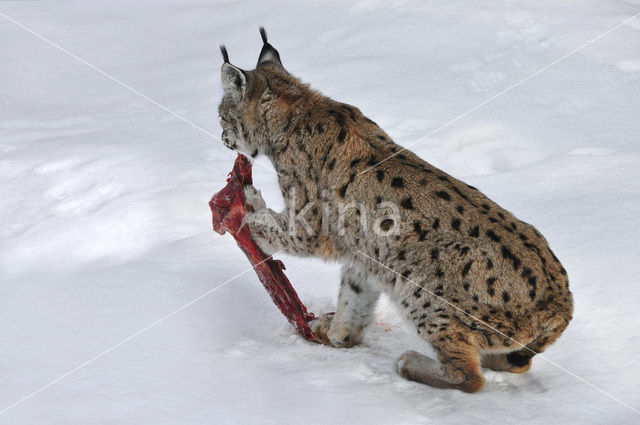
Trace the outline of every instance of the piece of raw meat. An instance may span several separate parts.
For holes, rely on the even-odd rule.
[[[297,295],[290,282],[283,272],[285,268],[283,263],[279,260],[275,260],[263,252],[252,240],[248,226],[243,224],[246,213],[245,206],[244,185],[252,184],[252,166],[244,155],[239,154],[229,175],[226,186],[213,196],[209,204],[213,215],[213,229],[220,234],[228,232],[234,237],[238,245],[248,258],[263,285],[276,305],[301,336],[306,340],[321,343],[323,343],[312,331],[307,323],[315,318],[314,314],[308,311]]]

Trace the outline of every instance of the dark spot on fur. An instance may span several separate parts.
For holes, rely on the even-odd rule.
[[[342,127],[338,135],[338,141],[339,143],[343,143],[345,141],[347,134],[346,130],[343,128]]]
[[[333,170],[335,166],[336,162],[336,159],[334,158],[329,162],[328,166],[329,170]]]
[[[316,129],[317,133],[321,134],[325,132],[324,127],[321,123],[319,123],[316,125]]]
[[[444,200],[449,201],[451,199],[449,194],[445,191],[439,191],[435,192],[436,196]]]
[[[419,235],[419,239],[417,240],[421,241],[425,239],[426,235],[428,232],[427,230],[423,230],[420,222],[419,221],[415,221],[417,222],[414,222],[414,231]]]
[[[360,158],[355,158],[357,159],[353,159],[350,163],[350,168],[352,168],[356,166],[361,160]]]
[[[361,292],[361,287],[358,285],[352,282],[349,282],[349,285],[352,290],[357,294],[360,294]]]
[[[378,170],[377,169],[376,176],[379,182],[382,182],[384,178],[384,171],[382,170]]]
[[[468,282],[464,282],[466,283],[463,283],[463,287],[465,291],[468,291],[470,287],[470,284]]]
[[[371,166],[375,166],[378,162],[378,159],[373,155],[372,154],[367,162],[367,165]]]
[[[340,190],[340,197],[344,198],[345,197],[348,186],[352,183],[355,178],[356,175],[355,174],[351,174],[348,182],[344,184]]]
[[[432,260],[437,260],[439,257],[439,250],[437,248],[433,248],[431,251],[430,255]]]
[[[490,229],[485,232],[486,236],[487,236],[495,242],[498,242],[502,239],[492,230]]]
[[[493,268],[493,263],[491,259],[487,259],[486,268],[490,270],[491,269]]]
[[[403,188],[404,186],[404,181],[402,177],[393,177],[391,181],[391,186],[397,188]]]
[[[468,232],[468,235],[472,237],[478,237],[479,235],[479,227],[480,226],[476,225]]]
[[[457,188],[458,187],[453,186],[451,187],[457,195],[466,200],[468,200],[468,197]]]
[[[460,226],[461,223],[459,219],[456,218],[451,221],[451,225],[452,229],[457,230],[459,230]]]
[[[440,222],[439,218],[436,218],[432,224],[432,227],[434,230],[439,228]]]
[[[461,273],[464,278],[469,272],[473,262],[473,260],[470,261],[464,265],[464,266]]]
[[[440,268],[438,268],[435,273],[437,277],[441,278],[444,277],[445,274],[444,273]]]
[[[517,270],[520,265],[521,262],[519,258],[512,253],[506,246],[502,245],[501,250],[501,251],[503,258],[511,260],[514,270]]]
[[[503,291],[502,296],[504,302],[506,303],[508,302],[510,298],[509,294],[505,291]]]
[[[462,215],[464,212],[464,208],[460,205],[459,204],[456,208],[457,212]]]
[[[421,306],[425,309],[430,307],[431,305],[430,301],[427,301]]]
[[[483,206],[481,207],[488,211],[489,209],[490,211],[490,206],[488,204],[484,203],[480,206]]]
[[[339,112],[335,110],[329,110],[328,113],[334,117],[337,123],[341,126],[344,124],[345,119],[342,113]]]
[[[353,108],[349,106],[345,105],[342,106],[342,107],[348,114],[350,118],[354,121],[356,120],[355,112]]]
[[[401,206],[406,209],[410,210],[414,209],[414,207],[412,203],[412,198],[410,197],[406,197],[408,198],[404,198],[401,202]]]

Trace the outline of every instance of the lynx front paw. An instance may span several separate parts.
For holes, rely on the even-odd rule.
[[[261,210],[266,209],[266,204],[264,200],[261,195],[261,192],[252,185],[246,185],[243,189],[245,197],[245,209],[249,212],[255,212]]]
[[[310,322],[310,326],[313,332],[327,345],[339,348],[349,348],[359,343],[362,330],[362,328],[355,329],[347,324],[334,321],[333,319],[334,315],[330,314],[324,315]]]
[[[281,232],[279,225],[276,219],[268,209],[262,209],[255,212],[247,212],[244,218],[243,226],[246,225],[249,229],[251,237],[254,241],[265,253],[270,254],[282,249],[279,236]]]

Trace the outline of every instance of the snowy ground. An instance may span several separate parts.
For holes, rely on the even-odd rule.
[[[235,156],[218,141],[9,21],[6,15],[213,134],[220,134],[216,108],[220,97],[218,43],[225,42],[235,65],[253,68],[261,43],[256,28],[265,25],[287,68],[330,96],[358,106],[403,145],[409,144],[640,12],[640,0],[586,0],[579,2],[493,0],[436,2],[364,1],[352,3],[191,1],[183,2],[0,2],[0,101],[0,424],[293,424],[626,423],[640,423],[640,415],[546,360],[537,357],[530,373],[518,376],[487,371],[487,387],[475,396],[406,382],[393,373],[393,360],[407,349],[429,350],[400,321],[392,305],[382,302],[376,323],[361,346],[346,351],[307,344],[298,338],[271,302],[252,271],[236,276],[249,265],[230,237],[212,233],[207,200],[222,184]],[[548,359],[636,409],[640,409],[640,375],[636,344],[640,330],[639,239],[640,169],[640,16],[415,145],[413,150],[437,166],[474,185],[544,233],[570,273],[576,316],[566,332],[545,354]],[[337,292],[338,266],[286,257],[287,272],[305,302],[317,313],[332,309]],[[281,205],[274,175],[257,165],[254,179],[274,206]],[[234,280],[172,315],[166,316],[230,279]]]

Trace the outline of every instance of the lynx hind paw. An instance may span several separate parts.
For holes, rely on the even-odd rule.
[[[246,185],[243,189],[245,197],[245,207],[248,212],[253,212],[261,210],[266,209],[266,203],[262,197],[261,192],[252,185]]]

